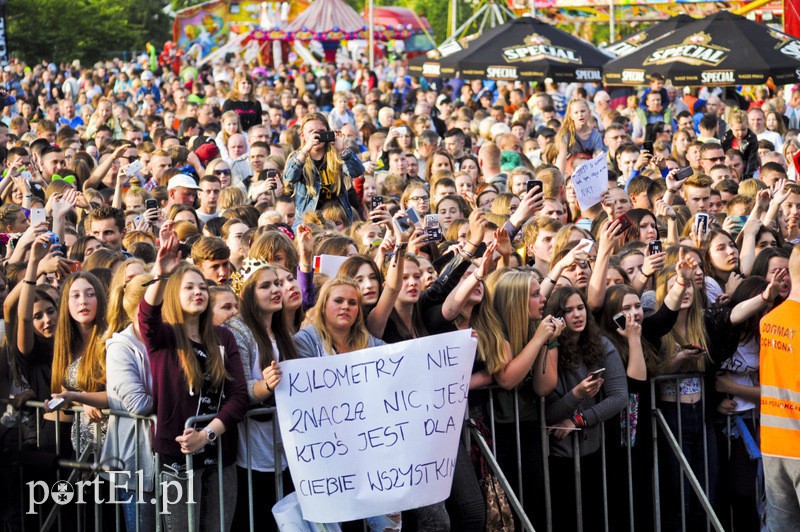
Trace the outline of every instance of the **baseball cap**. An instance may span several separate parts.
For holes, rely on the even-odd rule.
[[[142,73],[141,78],[143,80],[150,80],[154,79],[154,75],[152,71],[148,70],[146,70]]]
[[[193,178],[188,175],[184,174],[177,174],[169,180],[167,189],[170,190],[181,187],[186,188],[197,190],[200,190],[200,188]]]
[[[483,98],[486,98],[493,99],[493,96],[491,91],[487,89],[483,89],[479,94],[477,99],[479,100]]]

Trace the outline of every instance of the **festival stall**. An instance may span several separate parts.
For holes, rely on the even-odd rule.
[[[695,20],[632,52],[608,63],[603,69],[605,84],[637,86],[646,84],[649,75],[658,72],[678,86],[715,86],[758,85],[766,83],[771,78],[776,85],[800,82],[800,40],[764,25],[726,11],[721,11],[711,16]]]
[[[269,30],[261,29],[253,31],[248,39],[261,42],[276,41],[291,42],[296,41],[307,42],[316,41],[322,45],[326,62],[335,62],[337,53],[343,42],[369,39],[365,20],[343,0],[316,0],[290,23],[282,27]],[[407,26],[376,26],[374,36],[375,41],[406,40],[415,32]]]
[[[247,34],[255,28],[280,26],[289,22],[310,5],[311,0],[271,1],[249,0],[211,0],[206,2],[177,11],[173,23],[173,40],[177,48],[197,59],[203,58],[235,39],[237,35]]]

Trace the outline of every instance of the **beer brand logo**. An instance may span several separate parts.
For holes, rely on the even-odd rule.
[[[619,57],[627,55],[638,49],[647,38],[647,32],[641,32],[643,33],[636,34],[624,40],[605,48],[605,50]]]
[[[796,40],[791,40],[786,45],[781,47],[780,51],[784,54],[795,59],[800,60],[800,41]]]
[[[516,46],[503,49],[503,54],[507,62],[531,62],[546,59],[550,59],[558,62],[579,64],[583,63],[581,59],[574,50],[554,45],[547,38],[537,34],[532,34],[524,39],[525,46]]]
[[[423,76],[439,76],[441,71],[441,67],[439,63],[424,63],[422,67],[422,72]]]
[[[438,48],[437,49],[441,57],[446,57],[463,49],[461,45],[457,42],[454,41],[448,44],[443,45]]]
[[[770,29],[768,34],[777,40],[783,42],[787,42],[793,39],[792,38],[792,37],[788,35],[773,29]]]
[[[627,83],[644,83],[645,79],[645,70],[626,70],[622,70],[621,81]]]
[[[576,69],[575,73],[576,75],[576,80],[581,81],[602,81],[602,77],[600,71],[595,69]]]
[[[643,65],[661,65],[673,63],[682,63],[694,66],[717,66],[726,59],[730,49],[717,45],[711,44],[711,36],[704,32],[700,32],[686,38],[681,44],[669,46],[657,49],[644,61]]]
[[[706,71],[701,73],[701,82],[704,84],[735,84],[735,72],[731,70],[721,70],[717,71]]]
[[[518,78],[517,69],[516,67],[501,66],[503,67],[488,67],[486,70],[486,74],[487,78],[491,79],[514,80]]]
[[[533,34],[525,38],[524,42],[529,45],[535,45],[550,44],[551,42],[550,40],[544,37],[537,34]]]

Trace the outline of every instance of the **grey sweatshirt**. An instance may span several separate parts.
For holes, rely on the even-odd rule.
[[[625,408],[628,402],[628,393],[625,367],[615,347],[606,337],[601,336],[600,341],[603,347],[604,359],[602,363],[588,367],[582,362],[577,368],[565,370],[559,366],[556,389],[546,397],[546,421],[549,426],[570,418],[577,412],[581,413],[589,425],[578,433],[582,457],[600,450],[600,424],[612,418]],[[600,391],[596,396],[580,400],[572,393],[572,389],[587,377],[589,373],[605,366],[604,382]],[[554,456],[565,457],[573,457],[573,443],[571,437],[560,441],[551,436],[550,443],[551,452]]]

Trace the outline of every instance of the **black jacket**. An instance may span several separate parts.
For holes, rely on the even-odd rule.
[[[757,137],[753,131],[748,129],[748,133],[743,141],[739,143],[738,151],[743,155],[745,169],[744,174],[741,178],[742,180],[753,177],[760,165],[758,154],[758,141]],[[729,128],[722,141],[722,147],[727,152],[732,146],[734,138],[732,132]]]

